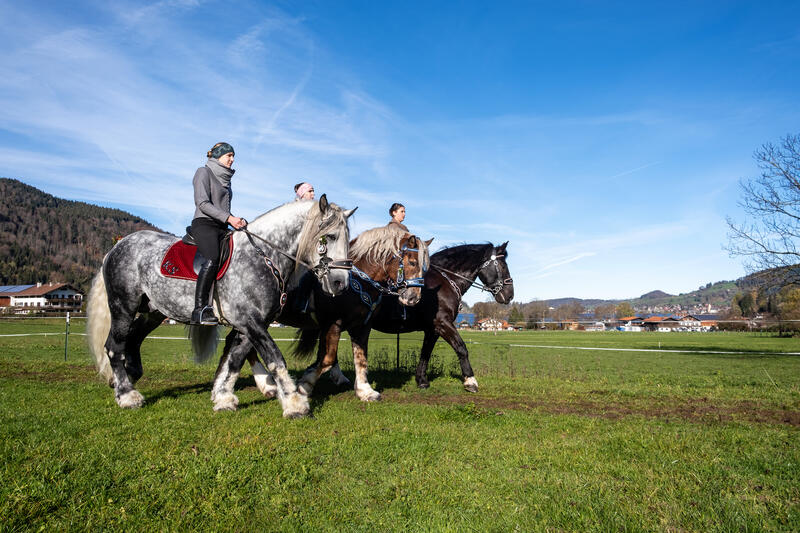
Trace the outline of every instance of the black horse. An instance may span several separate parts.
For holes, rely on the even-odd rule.
[[[454,323],[458,313],[463,294],[474,285],[491,293],[499,304],[509,304],[513,300],[514,290],[506,260],[506,242],[496,247],[491,244],[468,244],[446,248],[430,256],[430,268],[425,275],[420,303],[413,307],[403,306],[396,296],[385,295],[381,305],[376,309],[369,323],[360,328],[359,337],[364,343],[372,328],[385,333],[405,333],[415,331],[425,331],[424,339],[416,374],[416,380],[419,388],[428,388],[427,368],[434,345],[440,336],[448,342],[458,355],[462,372],[464,388],[471,392],[478,392],[478,385],[469,360],[468,350]],[[338,384],[349,383],[342,374],[337,362],[329,357],[326,364],[330,365],[330,377]],[[307,343],[315,341],[315,332],[305,329],[301,333],[298,351],[301,353],[311,351]],[[476,283],[476,278],[480,279],[482,286]]]
[[[478,392],[478,386],[469,359],[468,350],[457,329],[455,322],[463,295],[479,278],[483,289],[493,294],[497,303],[508,304],[513,300],[514,292],[513,283],[506,261],[506,242],[496,247],[491,244],[470,244],[448,247],[430,256],[431,266],[425,276],[425,282],[420,303],[414,307],[403,307],[396,297],[388,299],[377,312],[371,324],[374,329],[386,333],[403,333],[415,331],[424,331],[424,338],[416,373],[416,381],[419,388],[430,387],[426,374],[431,354],[438,337],[443,337],[456,352],[461,366],[464,389],[471,392]]]

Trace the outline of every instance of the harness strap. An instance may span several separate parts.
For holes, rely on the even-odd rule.
[[[265,263],[269,270],[275,278],[279,288],[280,294],[279,301],[281,312],[287,300],[287,294],[285,290],[285,283],[280,271],[268,255],[252,240],[252,236],[258,236],[246,230],[242,230],[246,233],[249,240],[259,255],[264,259]],[[275,246],[269,245],[275,249]]]
[[[361,300],[369,309],[369,311],[363,323],[367,324],[375,310],[380,305],[384,293],[380,290],[377,297],[374,301],[371,294],[363,288],[361,284],[354,276],[350,276],[350,288],[358,295]],[[368,281],[375,286],[375,282],[367,276]]]
[[[282,250],[268,240],[258,235],[251,232],[245,228],[243,228],[237,231],[242,231],[247,235],[250,242],[262,256],[266,257],[266,254],[253,242],[253,237],[260,240],[281,254],[304,266],[316,274],[320,278],[332,269],[341,269],[350,270],[352,267],[352,261],[348,260],[334,260],[324,254],[320,259],[320,263],[316,266],[312,266],[293,255]]]
[[[462,279],[468,282],[470,287],[475,287],[479,289],[490,293],[495,296],[502,290],[504,286],[513,284],[513,278],[500,278],[500,271],[497,259],[505,256],[503,255],[494,255],[484,262],[478,270],[479,273],[490,264],[494,264],[497,272],[497,281],[492,286],[488,287],[478,282],[474,279],[468,278],[462,275],[442,267],[431,265],[434,268],[438,270],[444,275],[445,272]],[[445,275],[444,277],[453,285],[455,284]],[[459,294],[462,294],[459,289]]]

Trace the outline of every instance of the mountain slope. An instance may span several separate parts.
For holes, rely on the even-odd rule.
[[[0,285],[21,284],[30,284],[38,282],[66,282],[84,291],[88,290],[90,281],[100,265],[104,255],[113,245],[114,239],[142,229],[159,229],[142,219],[121,210],[101,207],[86,203],[60,199],[14,179],[0,178]]]

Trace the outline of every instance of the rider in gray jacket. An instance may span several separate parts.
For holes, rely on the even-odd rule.
[[[191,317],[191,325],[217,325],[218,321],[210,304],[210,292],[219,268],[220,242],[226,231],[229,223],[235,230],[246,227],[246,221],[230,213],[232,192],[231,187],[231,179],[235,171],[231,168],[235,154],[232,146],[227,143],[218,143],[207,153],[208,161],[205,166],[197,169],[193,179],[195,211],[191,227],[191,232],[198,246],[198,252],[203,258],[197,281],[195,296],[195,308]]]

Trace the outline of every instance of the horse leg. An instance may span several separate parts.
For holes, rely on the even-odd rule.
[[[373,389],[370,385],[367,376],[367,353],[370,328],[364,327],[354,330],[347,330],[350,334],[353,352],[356,382],[355,387],[356,396],[363,401],[373,402],[381,400],[381,394]]]
[[[265,328],[254,326],[248,330],[247,335],[250,342],[254,345],[266,364],[269,372],[273,377],[277,386],[277,395],[283,409],[283,417],[288,418],[300,418],[308,415],[310,409],[307,396],[299,393],[296,386],[287,369],[285,360],[276,344]]]
[[[339,365],[337,360],[330,368],[328,375],[335,385],[342,387],[351,387],[352,383],[343,373]]]
[[[227,336],[223,352],[216,371],[212,387],[211,397],[214,411],[228,410],[235,411],[238,405],[238,398],[234,393],[234,386],[239,374],[246,354],[251,350],[252,346],[246,338],[236,330],[232,330]]]
[[[337,322],[333,322],[327,329],[321,328],[318,346],[318,353],[316,362],[307,368],[302,377],[298,385],[299,391],[307,396],[310,395],[321,374],[330,369],[332,365],[336,363],[338,352],[338,345],[341,334],[341,325]]]
[[[471,392],[478,392],[478,384],[473,372],[469,359],[468,352],[466,345],[453,324],[444,322],[437,324],[437,332],[447,341],[457,354],[462,372],[464,390]]]
[[[251,366],[251,367],[256,385],[260,392],[268,399],[275,398],[277,393],[277,386],[275,381],[266,369],[259,358],[255,349],[251,349],[248,353],[246,357]]]
[[[157,311],[140,314],[132,323],[130,332],[127,338],[125,350],[125,369],[132,382],[135,383],[140,379],[143,374],[140,349],[141,345],[145,338],[163,322],[165,315]]]
[[[134,321],[135,307],[131,310],[125,309],[118,301],[114,306],[110,305],[111,311],[111,319],[110,330],[105,345],[105,353],[109,360],[113,375],[113,386],[115,393],[115,399],[118,405],[123,408],[137,408],[142,406],[145,402],[144,398],[134,387],[133,383],[126,370],[127,357],[125,351],[129,334]],[[137,366],[134,361],[133,368]],[[140,358],[138,366],[141,366]]]
[[[430,385],[426,375],[429,362],[435,344],[439,337],[439,334],[434,330],[425,330],[424,339],[416,372],[416,381],[419,388],[428,388]]]

